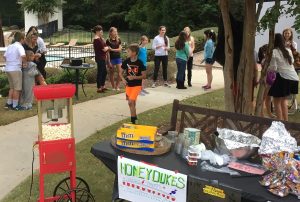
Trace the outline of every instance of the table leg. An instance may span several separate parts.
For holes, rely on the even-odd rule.
[[[88,69],[86,69],[83,73],[81,79],[82,89],[85,96],[86,97],[87,96],[84,89],[84,79],[86,72],[87,74]]]
[[[78,94],[78,90],[79,76],[79,69],[76,69],[75,72],[76,73],[75,78],[76,91],[75,94],[78,101],[79,98]]]

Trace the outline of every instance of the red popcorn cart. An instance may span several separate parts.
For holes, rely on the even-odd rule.
[[[40,167],[39,174],[39,197],[38,202],[62,201],[81,202],[94,201],[94,199],[90,192],[89,186],[82,178],[76,177],[76,169],[75,146],[73,114],[72,98],[75,93],[75,86],[71,84],[53,84],[55,85],[35,86],[33,90],[38,106],[38,140],[37,142],[39,150],[39,163]],[[45,197],[44,177],[48,174],[61,173],[63,172],[69,172],[69,176],[58,183],[54,190],[52,197]]]

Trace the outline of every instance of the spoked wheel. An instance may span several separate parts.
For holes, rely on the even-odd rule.
[[[61,195],[57,202],[70,202],[74,202],[74,201],[72,201],[72,194],[75,193],[75,201],[76,202],[95,202],[94,198],[91,193],[84,189],[76,189],[72,190],[69,190],[65,192],[65,193]]]
[[[75,192],[76,200],[76,202],[92,202],[94,201],[92,195],[90,194],[90,190],[89,186],[86,181],[79,177],[76,177],[76,186],[74,190],[72,192],[70,185],[70,177],[67,177],[59,182],[58,184],[55,188],[53,194],[53,196],[62,196],[60,200],[56,201],[63,202],[71,202],[71,198],[68,197],[72,195],[70,194],[73,192]],[[65,196],[67,197],[62,197]]]

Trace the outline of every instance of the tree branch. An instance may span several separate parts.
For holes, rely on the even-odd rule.
[[[256,23],[258,23],[259,19],[262,9],[264,1],[265,0],[260,0],[258,6],[256,14]]]

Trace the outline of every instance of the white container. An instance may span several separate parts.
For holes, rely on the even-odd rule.
[[[195,128],[185,128],[184,131],[185,136],[189,139],[190,143],[190,145],[198,145],[200,141],[200,130]]]

